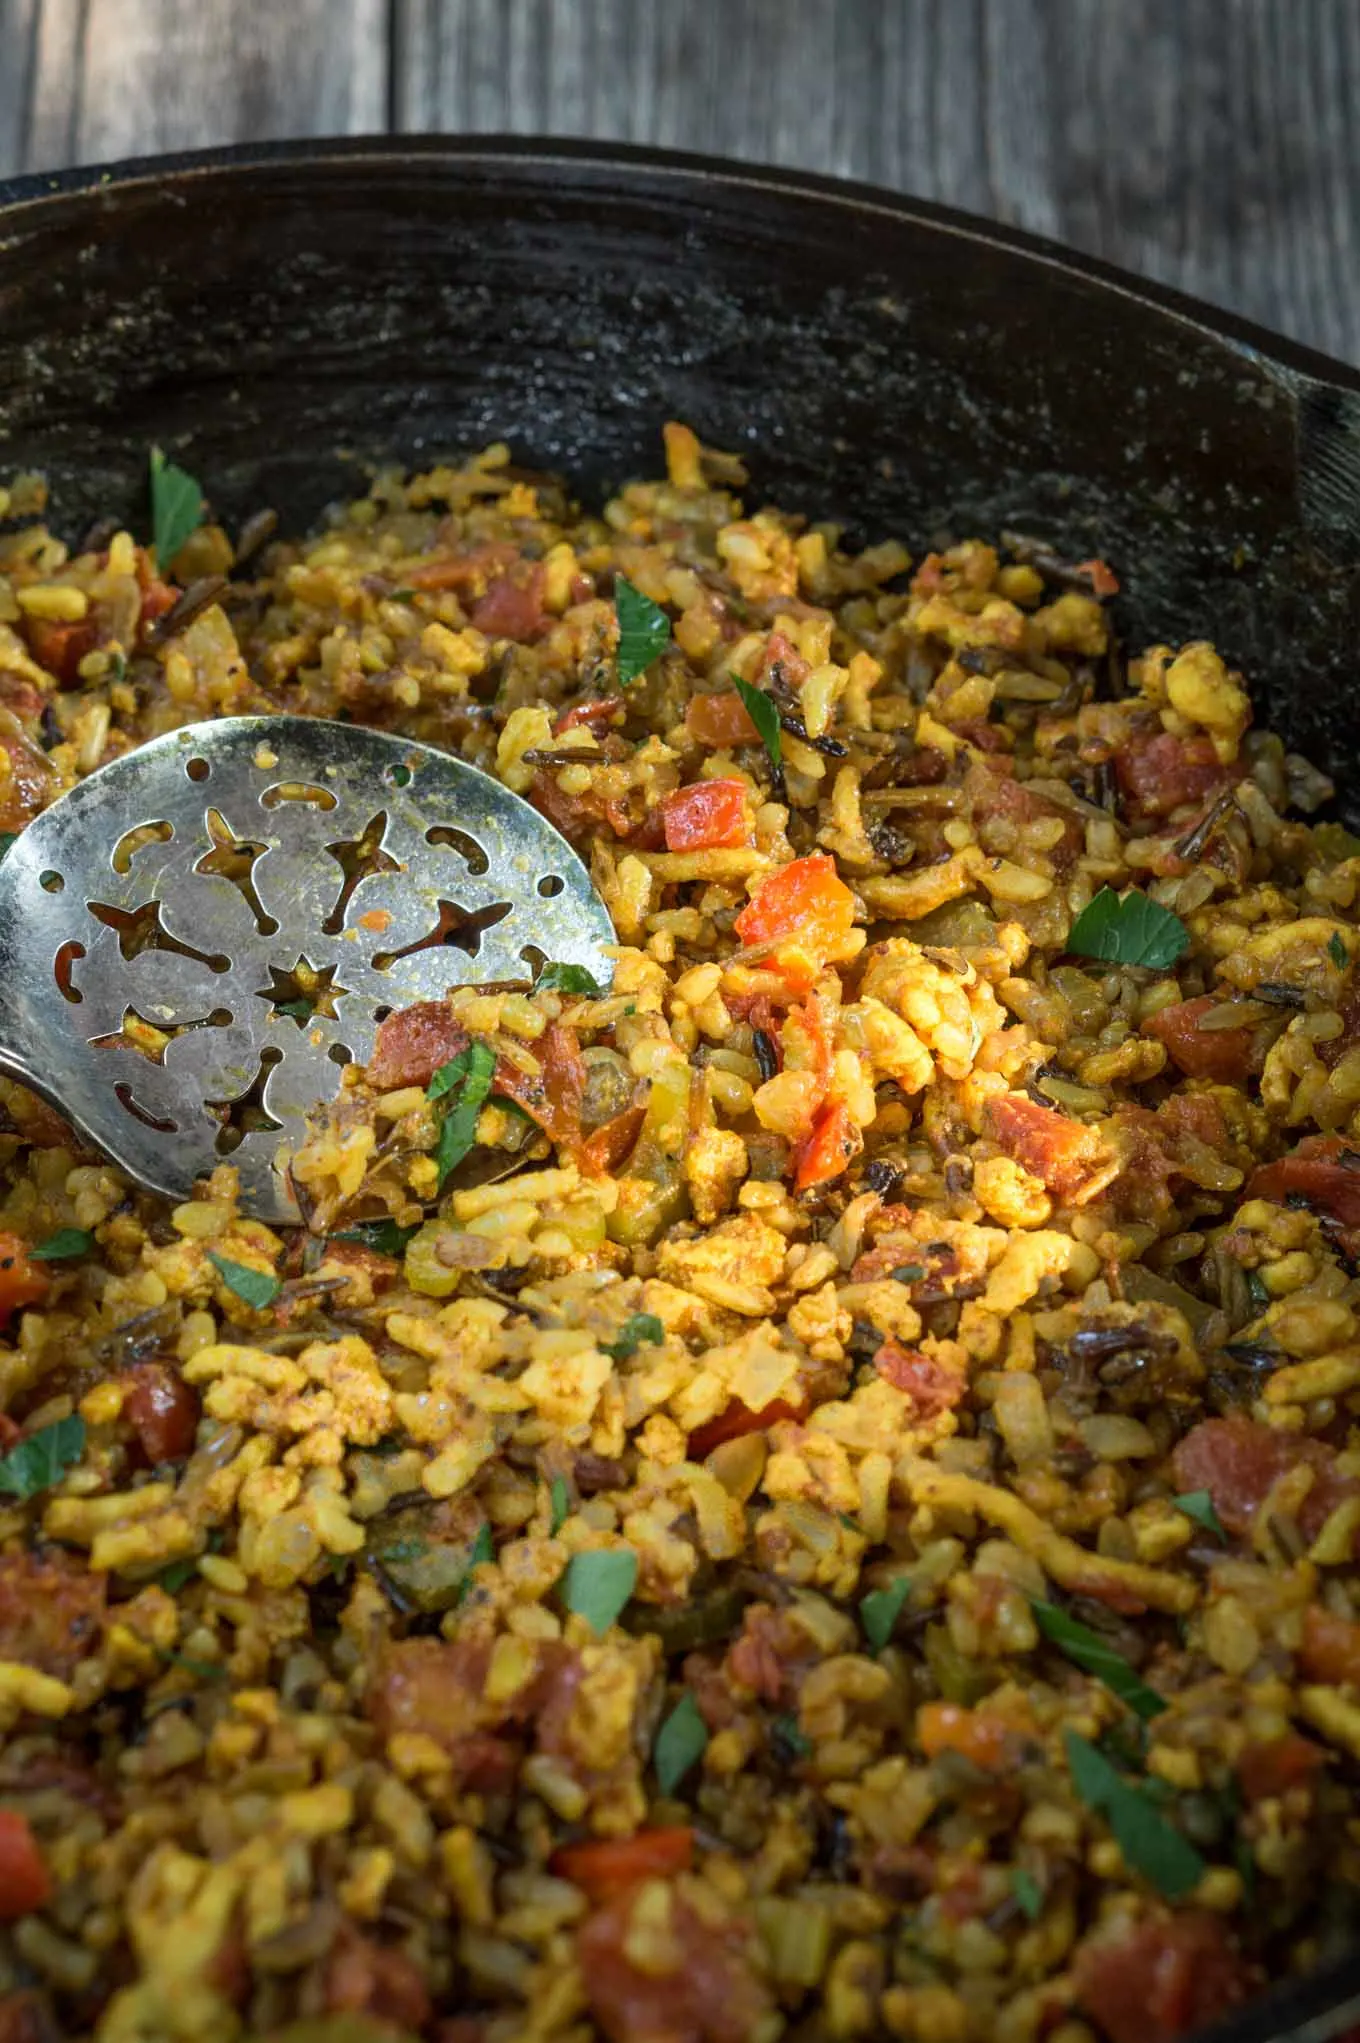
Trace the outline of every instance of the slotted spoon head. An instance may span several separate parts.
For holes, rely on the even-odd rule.
[[[384,1014],[465,984],[531,980],[544,959],[579,965],[607,986],[612,924],[577,854],[534,808],[485,774],[426,745],[356,725],[284,716],[231,718],[189,726],[148,743],[91,775],[27,826],[0,867],[0,1069],[42,1094],[87,1138],[151,1191],[182,1199],[196,1180],[227,1159],[239,1168],[243,1206],[266,1222],[300,1218],[284,1165],[314,1108],[336,1096],[345,1063],[367,1061]]]

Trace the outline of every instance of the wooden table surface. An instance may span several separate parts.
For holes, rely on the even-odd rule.
[[[761,159],[869,179],[1023,225],[1239,310],[1350,360],[1360,361],[1360,0],[0,0],[0,175],[228,141],[388,130],[509,131],[616,137]]]

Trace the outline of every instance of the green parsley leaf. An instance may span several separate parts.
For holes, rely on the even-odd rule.
[[[79,1414],[73,1414],[21,1440],[0,1458],[0,1492],[24,1500],[57,1485],[69,1468],[80,1461],[86,1446],[86,1423]]]
[[[1212,1533],[1221,1543],[1226,1544],[1227,1536],[1216,1511],[1211,1493],[1205,1489],[1175,1496],[1172,1501],[1177,1510]]]
[[[660,1727],[654,1745],[653,1758],[659,1786],[663,1794],[670,1795],[693,1766],[701,1759],[709,1741],[709,1734],[692,1693],[688,1689]]]
[[[1120,897],[1108,886],[1104,886],[1076,919],[1068,936],[1067,949],[1072,954],[1117,963],[1163,970],[1175,964],[1189,944],[1189,932],[1182,920],[1135,888]]]
[[[398,1258],[402,1256],[406,1246],[418,1230],[418,1225],[402,1227],[389,1218],[356,1224],[354,1228],[336,1234],[330,1239],[361,1243],[377,1252]]]
[[[1033,1598],[1031,1606],[1040,1629],[1046,1638],[1078,1666],[1095,1676],[1141,1718],[1148,1721],[1168,1708],[1166,1700],[1141,1681],[1125,1659],[1099,1634],[1052,1604]]]
[[[1043,1911],[1044,1903],[1044,1894],[1037,1880],[1024,1867],[1016,1867],[1012,1869],[1011,1880],[1013,1894],[1024,1915],[1032,1923],[1038,1920]]]
[[[176,1595],[197,1571],[197,1556],[184,1557],[169,1564],[159,1572],[155,1579],[160,1587],[169,1595]]]
[[[772,1726],[772,1733],[779,1746],[793,1759],[805,1759],[811,1755],[813,1748],[812,1741],[801,1731],[796,1716],[790,1713],[777,1716]]]
[[[271,1273],[264,1272],[220,1256],[209,1250],[208,1259],[216,1269],[228,1289],[249,1306],[257,1310],[267,1309],[277,1298],[282,1288],[278,1279]]]
[[[616,1341],[601,1343],[601,1351],[618,1361],[630,1358],[642,1344],[660,1344],[666,1336],[662,1321],[655,1314],[637,1313],[629,1316],[623,1323]]]
[[[18,839],[18,833],[10,832],[0,832],[0,862],[2,862]]]
[[[900,1575],[889,1587],[868,1593],[859,1603],[860,1619],[872,1653],[876,1655],[888,1644],[904,1604],[910,1592],[910,1579]]]
[[[604,997],[605,990],[587,969],[576,964],[549,961],[543,968],[534,984],[534,992],[554,991],[570,995],[580,995],[596,999]]]
[[[479,1112],[491,1092],[496,1066],[495,1052],[483,1042],[473,1042],[435,1072],[427,1088],[427,1098],[434,1101],[447,1097],[436,1152],[440,1189],[449,1175],[474,1146]]]
[[[911,1283],[921,1280],[927,1274],[923,1265],[909,1263],[894,1268],[890,1273],[892,1279],[904,1283]]]
[[[570,1514],[570,1497],[567,1483],[564,1477],[558,1476],[552,1479],[550,1490],[550,1535],[555,1537]]]
[[[671,641],[670,623],[665,611],[620,574],[615,577],[615,610],[618,626],[617,672],[620,685],[626,687],[644,673]]]
[[[1070,1729],[1064,1735],[1072,1781],[1081,1799],[1092,1809],[1105,1817],[1128,1866],[1148,1880],[1168,1900],[1175,1901],[1194,1889],[1206,1870],[1200,1854],[1166,1821],[1143,1790],[1126,1782],[1095,1746]]]
[[[1334,931],[1328,941],[1328,954],[1338,971],[1345,972],[1350,962],[1350,957],[1345,944],[1338,933]]]
[[[30,1250],[30,1259],[38,1261],[58,1261],[78,1258],[89,1252],[93,1244],[93,1235],[88,1231],[77,1228],[63,1228]]]
[[[569,1610],[583,1617],[597,1636],[603,1636],[621,1613],[632,1595],[638,1572],[638,1556],[629,1548],[609,1548],[574,1554],[562,1579],[563,1598]]]
[[[204,500],[199,484],[188,472],[168,461],[158,447],[152,447],[150,457],[150,478],[154,542],[160,573],[166,574],[179,551],[200,525],[204,511]]]
[[[730,677],[762,742],[776,780],[782,778],[782,734],[778,708],[771,698],[761,689],[733,674]]]

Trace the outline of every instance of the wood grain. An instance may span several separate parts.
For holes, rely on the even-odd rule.
[[[37,0],[36,47],[20,164],[31,170],[225,142],[282,136],[380,130],[387,124],[389,0],[167,0]]]
[[[1353,359],[1360,348],[1360,0],[944,0],[688,0],[679,8],[654,0],[396,0],[393,96],[397,124],[417,129],[538,131],[646,140],[866,178],[1025,226],[1220,302]]]
[[[216,0],[0,0],[0,173],[232,140],[374,130],[508,131],[616,137],[856,176],[1029,227],[1226,305],[1360,361],[1360,0]]]

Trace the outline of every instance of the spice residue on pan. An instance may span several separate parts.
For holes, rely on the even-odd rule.
[[[1358,1915],[1360,1544],[1360,839],[1311,816],[1327,784],[1251,721],[1247,687],[1208,644],[1119,650],[1115,572],[1016,536],[910,559],[896,539],[848,556],[835,529],[741,506],[742,466],[669,426],[666,481],[631,486],[595,518],[495,447],[463,467],[384,478],[310,543],[276,540],[262,519],[234,546],[183,469],[155,468],[157,551],[121,531],[70,557],[41,524],[40,486],[21,479],[0,544],[0,829],[13,833],[101,760],[202,716],[282,709],[367,722],[455,751],[529,797],[587,859],[618,933],[613,985],[545,956],[533,984],[466,987],[389,1018],[292,1165],[307,1228],[275,1232],[239,1213],[230,1167],[172,1211],[78,1148],[51,1109],[4,1083],[0,1220],[0,2039],[92,2034],[113,2043],[426,2037],[433,2043],[806,2043],[887,2035],[918,2043],[1164,2043],[1343,1945]]]

